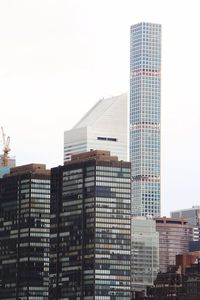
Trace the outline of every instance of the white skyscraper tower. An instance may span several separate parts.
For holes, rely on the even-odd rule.
[[[127,160],[127,95],[123,93],[122,95],[100,100],[97,103],[72,129],[64,132],[64,161],[70,160],[72,154],[77,154],[83,152],[90,151],[91,149],[96,150],[107,150],[111,151],[111,155],[118,156],[119,160]]]
[[[160,216],[160,204],[160,131],[161,83],[161,25],[143,22],[138,24],[131,26],[130,47],[130,160],[132,164],[132,214],[136,216]]]

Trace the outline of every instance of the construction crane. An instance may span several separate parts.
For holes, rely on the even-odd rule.
[[[10,144],[10,138],[8,135],[6,138],[6,135],[4,131],[3,127],[1,127],[2,134],[3,144],[3,155],[1,155],[2,165],[3,166],[8,166],[9,154],[9,153],[11,150],[9,146]]]

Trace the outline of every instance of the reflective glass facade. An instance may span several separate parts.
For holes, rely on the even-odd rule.
[[[160,94],[161,76],[161,25],[149,23],[140,23],[135,25],[131,26],[130,54],[130,160],[132,164],[132,214],[136,216],[138,215],[147,216],[160,216],[160,103],[161,98]]]
[[[66,163],[65,166],[52,169],[51,180],[52,184],[51,193],[51,243],[50,286],[50,295],[51,299],[66,299],[73,300],[77,299],[116,300],[123,300],[130,299],[130,241],[131,237],[130,202],[130,163],[119,161],[107,161],[91,158],[92,159]]]
[[[145,290],[149,286],[153,286],[155,280],[159,271],[159,234],[156,230],[156,224],[155,220],[147,219],[144,217],[132,217],[132,221],[131,224],[132,228],[131,235],[131,285],[132,291],[139,291]]]
[[[46,169],[42,175],[41,168],[39,174],[27,170],[23,173],[10,176],[0,179],[0,299],[7,299],[48,300],[49,276],[49,246],[50,224],[50,174]]]

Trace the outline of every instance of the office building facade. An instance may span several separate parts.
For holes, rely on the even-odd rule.
[[[156,229],[159,234],[159,245],[160,271],[164,273],[167,272],[168,267],[176,264],[175,263],[176,255],[185,253],[189,252],[189,242],[193,240],[193,225],[187,223],[187,219],[179,218],[171,218],[163,217],[161,218],[155,218],[156,224]]]
[[[49,246],[50,224],[50,171],[46,169],[45,165],[39,164],[31,164],[10,169],[10,174],[0,180],[0,299],[6,299],[13,300],[19,299],[34,300],[38,299],[43,300],[48,300],[49,278]]]
[[[159,234],[156,230],[156,224],[155,220],[149,219],[145,217],[132,217],[131,222],[131,288],[132,292],[146,290],[148,287],[153,285],[159,271]]]
[[[118,156],[119,160],[123,160],[127,161],[127,130],[128,126],[127,121],[127,94],[122,94],[122,95],[100,100],[97,103],[71,130],[65,131],[64,136],[64,162],[70,160],[72,155],[89,151],[92,149],[95,150],[106,150],[111,151],[111,155]]]
[[[10,158],[10,156],[7,160],[7,164],[5,167],[4,163],[4,159],[3,155],[0,155],[0,177],[1,179],[4,175],[9,174],[11,168],[15,167],[16,166],[16,162],[15,158]]]
[[[130,174],[131,170],[129,162],[118,161],[116,157],[111,157],[109,151],[92,151],[86,153],[74,155],[71,161],[62,166],[52,169],[51,174],[51,227],[50,276],[50,299],[69,300],[79,299],[96,300],[104,299],[111,300],[119,299],[126,300],[130,299],[130,242],[131,236],[130,201]]]
[[[142,22],[138,24],[131,26],[130,35],[130,160],[132,164],[132,214],[136,216],[160,216],[160,120],[161,90],[161,25],[157,24],[147,23]]]
[[[200,239],[200,206],[193,206],[192,208],[179,210],[171,212],[171,217],[174,218],[183,218],[187,219],[188,223],[193,225],[194,227],[194,238],[193,236],[194,241],[199,241]]]
[[[200,252],[200,240],[196,241],[190,241],[189,246],[189,252]]]

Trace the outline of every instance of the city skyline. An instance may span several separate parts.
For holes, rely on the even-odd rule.
[[[46,163],[52,167],[62,163],[63,151],[63,132],[69,128],[99,99],[127,91],[129,83],[129,29],[131,25],[141,21],[161,23],[163,27],[163,47],[162,112],[162,175],[162,214],[169,214],[170,210],[188,207],[188,198],[193,206],[198,204],[198,183],[199,169],[196,165],[200,144],[198,137],[198,128],[200,127],[198,101],[199,96],[197,71],[200,63],[198,59],[199,48],[198,35],[198,2],[193,0],[193,6],[187,1],[176,1],[173,5],[173,10],[170,3],[161,3],[157,1],[118,1],[102,2],[91,3],[91,1],[61,1],[17,1],[12,0],[1,3],[0,8],[0,75],[2,111],[1,122],[7,134],[11,136],[11,154],[16,156],[18,165],[35,161]],[[186,22],[188,15],[192,15],[190,21]]]

